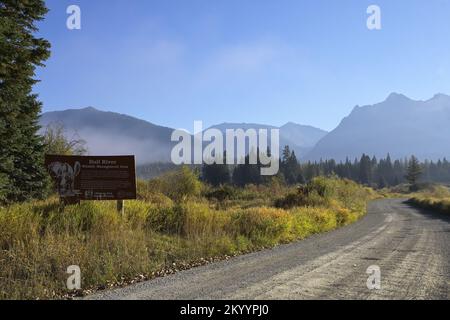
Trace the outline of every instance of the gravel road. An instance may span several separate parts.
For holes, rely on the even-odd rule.
[[[128,287],[99,293],[87,299],[231,299],[404,299],[450,299],[450,219],[443,215],[413,208],[406,204],[401,200],[395,200],[381,200],[370,203],[368,213],[364,218],[352,225],[324,234],[314,236],[302,241],[277,247],[273,249],[238,257],[225,261],[181,272],[177,274],[134,285]],[[381,290],[371,290],[367,289],[368,266],[379,266],[381,273]]]

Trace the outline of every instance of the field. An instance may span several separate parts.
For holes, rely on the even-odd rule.
[[[316,233],[326,232],[353,222],[365,214],[367,201],[377,196],[371,189],[361,187],[353,182],[332,177],[315,179],[307,185],[300,188],[288,187],[275,178],[265,185],[239,188],[229,186],[214,188],[204,185],[187,167],[158,179],[138,182],[138,200],[126,202],[125,215],[117,214],[115,202],[83,202],[78,206],[62,207],[55,196],[46,200],[14,205],[0,209],[0,299],[58,299],[74,294],[66,290],[67,266],[78,265],[81,269],[83,293],[161,276],[215,260],[302,239]]]
[[[408,201],[412,204],[426,209],[430,209],[446,214],[450,214],[450,191],[448,187],[442,186],[435,186],[429,190],[418,193]]]

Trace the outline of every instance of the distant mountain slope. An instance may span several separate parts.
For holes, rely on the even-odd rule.
[[[111,155],[130,154],[135,154],[139,164],[160,161],[170,161],[170,154],[173,144],[171,141],[171,136],[173,129],[155,125],[149,122],[118,113],[100,111],[94,108],[90,107],[83,109],[77,109],[44,113],[40,119],[40,124],[44,127],[51,123],[62,123],[69,134],[78,133],[81,138],[87,141],[88,149],[91,154]]]
[[[401,94],[392,93],[384,102],[372,106],[356,107],[349,116],[342,121],[338,127],[323,138],[309,153],[305,159],[311,160],[328,159],[345,160],[346,156],[352,159],[359,156],[363,153],[380,157],[390,153],[393,158],[403,158],[413,154],[423,159],[436,159],[450,156],[450,97],[442,94],[435,95],[432,99],[425,101],[414,101]]]
[[[218,129],[224,133],[228,129],[236,129],[240,128],[245,130],[252,129],[268,129],[266,130],[276,129],[280,129],[280,149],[283,149],[287,145],[289,145],[291,149],[295,151],[298,158],[303,158],[314,146],[317,142],[327,134],[327,132],[323,130],[309,126],[300,125],[292,122],[290,122],[281,127],[277,127],[268,125],[244,123],[223,123],[211,127]]]
[[[295,151],[295,149],[301,150],[300,158],[304,158],[307,152],[313,148],[328,132],[311,126],[302,125],[290,122],[280,128],[280,133],[281,139],[285,141],[284,145],[288,145],[293,147]],[[280,144],[283,146],[283,143]]]
[[[88,149],[90,154],[112,155],[125,154],[135,154],[139,164],[155,162],[169,162],[172,148],[176,143],[171,142],[171,136],[173,129],[156,125],[149,122],[121,114],[102,111],[90,107],[82,109],[74,109],[45,113],[41,115],[40,123],[43,128],[52,123],[59,123],[63,124],[69,135],[76,133],[87,142]],[[280,128],[280,146],[289,145],[301,158],[326,132],[316,128],[290,123]],[[222,124],[214,127],[222,130],[242,128],[246,130],[250,128],[258,129],[263,128],[270,129],[276,127],[257,124]]]

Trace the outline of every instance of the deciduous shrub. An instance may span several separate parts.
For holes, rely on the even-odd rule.
[[[304,238],[314,233],[325,232],[354,221],[364,213],[366,201],[373,195],[367,190],[353,183],[334,178],[316,179],[294,199],[294,205],[287,205],[286,209],[269,207],[277,193],[271,192],[270,186],[255,186],[242,189],[229,190],[232,194],[229,201],[233,204],[228,208],[217,208],[214,202],[200,196],[201,185],[193,172],[183,169],[166,180],[139,181],[138,186],[139,200],[125,202],[125,214],[117,214],[115,202],[82,202],[81,205],[61,207],[57,197],[0,208],[0,298],[57,298],[65,294],[66,268],[71,265],[80,265],[82,272],[83,288],[104,286],[143,274],[150,274],[174,263],[187,263],[210,257],[246,252]],[[284,192],[293,194],[293,189],[284,188]],[[196,192],[185,192],[192,185]],[[183,196],[174,196],[177,189]]]
[[[210,191],[205,195],[207,199],[212,200],[216,200],[220,202],[227,200],[235,199],[237,195],[236,189],[228,185],[223,185],[225,186],[220,186],[220,187]]]
[[[167,173],[161,177],[153,180],[149,183],[147,191],[151,189],[155,193],[159,192],[176,201],[185,201],[190,198],[194,198],[200,196],[202,190],[202,186],[198,174],[185,165],[176,170],[168,173]]]

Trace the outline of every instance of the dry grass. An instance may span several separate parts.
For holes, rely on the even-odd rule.
[[[84,202],[79,206],[69,206],[62,210],[57,199],[52,198],[45,201],[14,205],[0,210],[0,299],[58,299],[68,292],[65,287],[67,277],[66,268],[71,265],[80,265],[83,288],[96,288],[141,275],[150,275],[168,266],[186,264],[205,258],[237,254],[305,238],[314,233],[325,232],[355,221],[365,213],[366,201],[374,196],[372,192],[348,181],[331,178],[316,181],[327,190],[321,200],[316,194],[310,204],[286,209],[277,208],[270,206],[280,194],[292,193],[293,189],[285,188],[270,193],[270,187],[249,187],[243,190],[238,190],[228,205],[218,205],[217,201],[209,201],[200,196],[172,199],[152,187],[155,182],[139,184],[139,200],[126,202],[126,212],[123,217],[117,214],[114,202]]]
[[[450,191],[447,187],[441,186],[437,186],[429,190],[415,194],[409,201],[411,203],[422,208],[434,210],[440,212],[447,214],[450,214]]]

